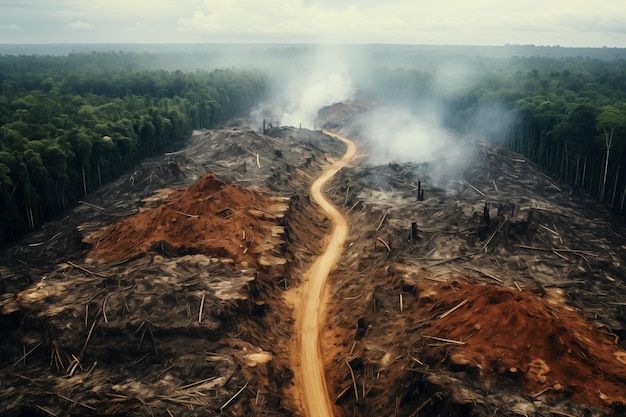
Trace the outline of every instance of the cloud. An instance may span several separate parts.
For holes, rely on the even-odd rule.
[[[361,34],[366,27],[371,31],[378,31],[370,17],[363,15],[361,8],[352,5],[342,8],[326,8],[310,5],[306,5],[300,1],[269,0],[264,2],[245,0],[232,0],[228,2],[206,1],[203,7],[195,11],[191,16],[178,19],[178,31],[183,32],[190,32],[202,34],[243,34],[264,36],[283,35],[285,41],[294,41],[290,36],[294,36],[311,40],[330,39],[338,35],[343,37]]]
[[[0,24],[0,30],[23,31],[22,30],[24,29],[20,26],[15,24]]]
[[[484,0],[480,2],[469,2],[458,0],[442,0],[426,4],[407,0],[391,0],[387,2],[336,0],[267,0],[262,2],[249,0],[231,0],[227,1],[206,0],[193,11],[182,9],[177,20],[178,33],[196,34],[200,40],[204,34],[219,37],[236,35],[240,39],[255,42],[280,40],[290,42],[386,43],[475,44],[533,43],[550,44],[555,39],[562,41],[566,34],[570,39],[569,45],[584,45],[584,33],[603,28],[609,34],[621,34],[626,11],[621,2],[610,1],[601,9],[585,4],[573,6],[566,0],[530,0],[524,1]],[[613,37],[613,44],[620,44],[620,39]]]
[[[134,26],[129,26],[125,27],[125,30],[132,32],[144,32],[153,31],[156,29],[150,24],[149,24],[142,22],[136,22]]]
[[[91,30],[95,28],[95,26],[90,23],[79,20],[78,20],[69,24],[67,27],[71,29],[86,30]]]
[[[60,34],[55,29],[71,21],[70,28],[81,29],[108,28],[112,30],[93,31],[93,41],[110,42],[118,36],[126,36],[129,42],[144,40],[146,31],[158,32],[150,42],[231,42],[254,43],[270,42],[289,43],[377,43],[408,44],[464,44],[493,45],[533,43],[542,45],[583,46],[626,46],[626,3],[622,0],[605,0],[600,7],[592,2],[573,2],[569,0],[482,0],[475,2],[464,0],[440,0],[429,2],[417,2],[413,0],[236,0],[89,0],[57,0],[53,2],[42,0],[0,0],[2,19],[18,27],[37,28],[36,33],[29,31],[21,32],[12,25],[0,26],[2,30],[11,30],[13,40],[37,37],[44,42],[49,39],[75,41],[75,36],[68,33]]]

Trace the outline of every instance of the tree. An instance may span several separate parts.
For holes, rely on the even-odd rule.
[[[617,141],[623,140],[626,129],[626,103],[622,102],[615,105],[611,105],[602,107],[597,118],[597,126],[603,133],[600,139],[605,148],[604,167],[599,197],[601,201],[605,201],[607,178],[608,174],[611,150],[616,144]]]

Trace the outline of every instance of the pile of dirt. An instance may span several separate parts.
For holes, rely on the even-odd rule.
[[[429,364],[447,360],[452,369],[461,370],[488,378],[498,375],[519,381],[527,394],[534,396],[548,391],[568,397],[577,402],[604,407],[620,407],[626,404],[626,352],[618,347],[615,335],[611,336],[596,329],[579,313],[561,302],[529,293],[506,288],[457,282],[454,286],[447,284],[423,285],[419,303],[415,304],[414,315],[420,318],[436,316],[421,332],[422,337],[431,338],[427,351]]]
[[[101,261],[117,261],[130,258],[153,251],[160,251],[170,256],[175,255],[200,253],[216,257],[233,259],[236,263],[247,262],[251,265],[258,266],[259,255],[266,253],[268,248],[274,247],[283,231],[282,227],[278,226],[276,220],[282,218],[287,206],[256,191],[225,183],[212,174],[205,174],[201,179],[184,191],[171,192],[166,198],[167,202],[156,207],[143,209],[137,214],[87,237],[84,241],[94,246],[89,256]]]
[[[196,133],[182,150],[143,162],[134,172],[106,186],[70,212],[64,221],[52,223],[1,254],[0,279],[5,292],[0,299],[0,327],[5,337],[0,346],[0,368],[3,374],[0,401],[3,415],[136,415],[157,416],[180,415],[292,415],[298,406],[281,391],[293,381],[289,350],[291,314],[281,292],[299,280],[298,268],[313,261],[322,246],[325,222],[310,202],[305,189],[324,163],[327,155],[340,155],[341,147],[320,132],[275,127],[265,135],[235,127]]]
[[[195,415],[222,412],[226,406],[233,415],[267,414],[268,403],[272,413],[280,407],[279,388],[289,382],[291,375],[279,340],[287,339],[287,325],[270,329],[266,319],[276,323],[288,320],[289,311],[275,291],[285,273],[283,216],[294,211],[283,197],[270,197],[259,191],[226,183],[213,174],[206,174],[188,188],[176,191],[170,189],[160,190],[143,199],[139,212],[88,236],[85,240],[93,247],[85,261],[77,259],[56,264],[36,282],[13,296],[3,297],[0,306],[0,326],[7,331],[7,339],[0,347],[0,367],[4,372],[0,402],[8,415],[40,414],[61,415],[122,415],[134,412],[147,415]],[[226,402],[235,396],[242,401]]]
[[[340,413],[347,415],[441,416],[550,415],[579,415],[600,416],[608,412],[621,412],[626,395],[624,370],[626,323],[624,308],[626,285],[622,272],[626,259],[623,240],[626,224],[609,213],[602,205],[546,173],[525,158],[497,145],[477,142],[471,138],[457,138],[477,156],[457,176],[450,171],[443,182],[437,174],[438,163],[402,163],[391,160],[383,165],[365,160],[341,171],[327,190],[336,205],[343,209],[352,225],[346,251],[331,279],[327,325],[322,334],[328,377]],[[324,113],[349,137],[359,140],[361,110],[337,104]],[[366,139],[360,139],[359,150],[368,150]]]

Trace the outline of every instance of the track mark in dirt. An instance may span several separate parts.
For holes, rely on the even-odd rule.
[[[324,314],[325,304],[322,299],[327,278],[332,268],[340,257],[349,230],[347,220],[323,194],[322,189],[326,182],[330,179],[354,157],[356,152],[356,146],[352,141],[339,135],[325,131],[323,132],[347,144],[347,150],[342,159],[332,163],[312,185],[310,191],[312,197],[320,206],[332,222],[333,226],[325,250],[313,264],[307,274],[302,294],[302,304],[297,319],[296,327],[299,335],[299,345],[298,352],[300,356],[299,377],[302,392],[303,408],[308,417],[333,417],[332,402],[329,397],[324,372],[323,362],[320,350],[319,336],[321,327],[320,319]]]

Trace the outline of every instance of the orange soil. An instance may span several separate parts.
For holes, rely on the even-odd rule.
[[[142,209],[135,215],[89,236],[86,241],[94,245],[90,256],[103,261],[111,261],[127,259],[150,251],[161,246],[163,250],[177,254],[186,253],[197,253],[234,259],[237,263],[245,261],[254,266],[258,266],[258,257],[276,230],[275,218],[283,216],[278,213],[281,209],[274,200],[250,189],[245,189],[220,181],[215,175],[206,174],[188,189],[174,192],[167,196],[167,202],[153,209]]]
[[[466,342],[464,345],[447,345],[447,354],[460,354],[479,368],[481,373],[486,376],[497,374],[517,377],[528,393],[537,394],[547,389],[551,393],[558,392],[570,396],[577,401],[598,406],[612,406],[626,404],[626,353],[617,346],[615,337],[611,337],[595,328],[581,314],[562,304],[546,301],[531,293],[490,286],[463,283],[454,289],[447,284],[438,284],[425,290],[420,299],[418,317],[423,317],[434,308],[439,312],[429,328],[423,330],[424,335]],[[445,317],[440,316],[461,303],[465,303]],[[429,352],[436,355],[441,354],[441,347],[436,347]],[[433,339],[431,345],[439,343]]]
[[[300,341],[299,345],[300,365],[297,373],[296,380],[301,387],[305,414],[310,417],[322,416],[327,417],[334,416],[333,409],[324,374],[324,365],[319,338],[321,329],[321,323],[325,315],[325,301],[324,297],[327,278],[331,270],[336,264],[342,252],[348,234],[349,228],[346,218],[323,194],[322,187],[342,168],[353,159],[356,152],[355,144],[342,136],[325,131],[325,133],[330,135],[346,144],[347,148],[346,152],[342,159],[325,168],[324,172],[311,186],[311,196],[332,221],[333,226],[328,243],[324,251],[312,265],[306,276],[307,280],[302,289],[302,296],[300,310],[296,325]]]

